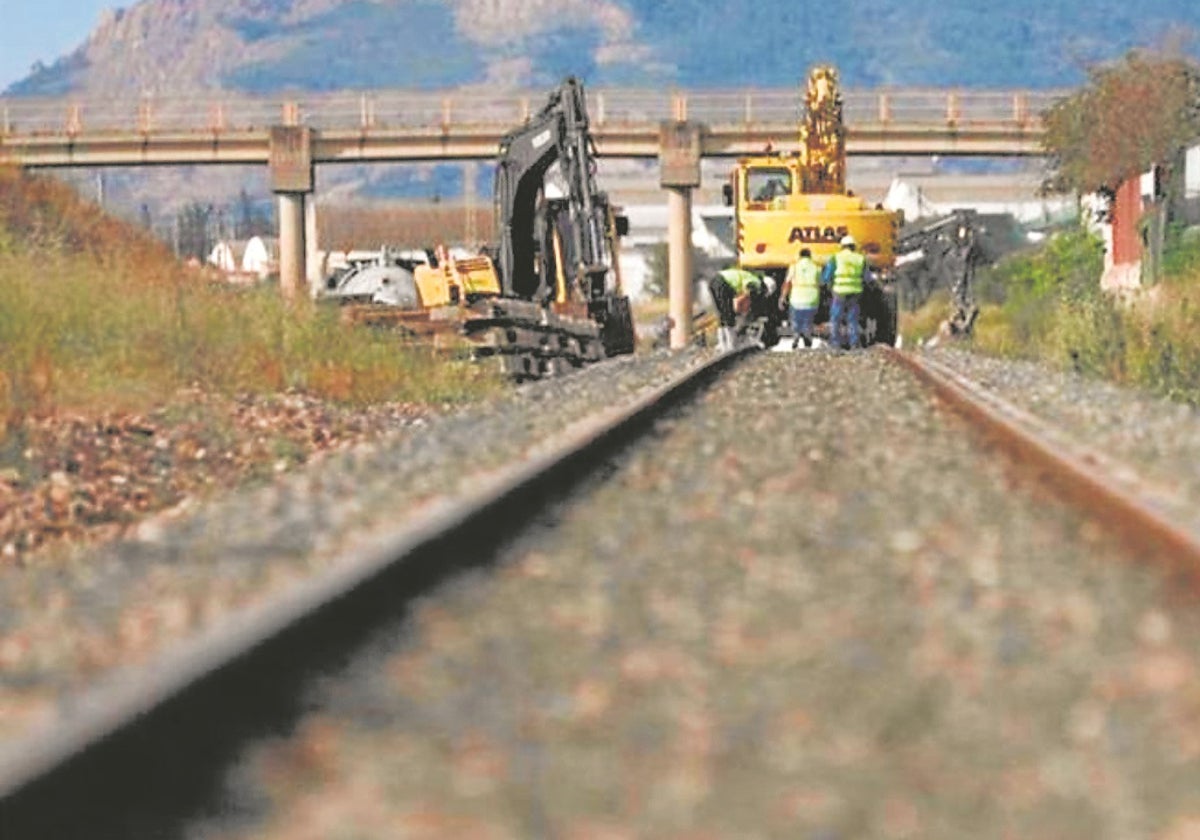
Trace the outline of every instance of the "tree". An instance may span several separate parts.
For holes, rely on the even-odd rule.
[[[236,219],[234,225],[234,237],[238,239],[248,239],[254,236],[270,235],[272,231],[270,220],[265,213],[258,209],[245,188],[240,191],[237,203]]]
[[[1123,180],[1156,164],[1169,167],[1183,148],[1200,137],[1200,66],[1189,59],[1132,51],[1118,62],[1089,69],[1089,82],[1079,92],[1056,103],[1044,116],[1045,134],[1044,143],[1052,173],[1044,186],[1048,191],[1086,193],[1097,191],[1112,195]]]
[[[210,221],[214,214],[213,206],[192,202],[184,207],[177,215],[177,252],[182,259],[193,257],[202,261],[206,259],[213,245],[210,229]]]

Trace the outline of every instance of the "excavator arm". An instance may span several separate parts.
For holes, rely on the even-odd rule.
[[[583,84],[569,77],[550,97],[546,105],[524,125],[508,133],[501,141],[496,169],[495,207],[498,230],[498,269],[504,294],[544,303],[552,299],[562,303],[559,279],[563,277],[589,303],[602,300],[611,292],[609,278],[615,271],[610,212],[606,195],[597,188],[595,178],[595,148],[590,132]],[[557,185],[562,195],[551,195],[546,183]]]

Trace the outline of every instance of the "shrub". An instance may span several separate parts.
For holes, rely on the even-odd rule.
[[[994,268],[994,280],[1004,291],[1004,303],[986,307],[977,325],[974,346],[991,353],[1040,359],[1086,374],[1144,388],[1176,400],[1200,405],[1200,310],[1197,287],[1200,278],[1200,248],[1185,236],[1170,240],[1165,263],[1169,271],[1164,282],[1130,303],[1122,303],[1100,292],[1098,280],[1101,263],[1099,243],[1087,234],[1075,233],[1056,236],[1039,252],[1012,259]]]

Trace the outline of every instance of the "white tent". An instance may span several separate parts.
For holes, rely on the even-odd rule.
[[[241,262],[241,271],[250,274],[254,274],[262,278],[277,272],[279,255],[278,240],[272,237],[254,236],[246,244],[245,249]]]
[[[932,215],[938,215],[937,211],[925,200],[920,187],[899,177],[895,176],[882,203],[885,209],[892,211],[902,211],[906,220],[913,220]]]
[[[224,273],[231,274],[239,271],[246,245],[244,241],[225,240],[217,242],[207,258],[207,263],[216,267]]]

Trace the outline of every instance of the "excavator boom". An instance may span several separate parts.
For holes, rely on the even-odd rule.
[[[547,104],[526,124],[508,133],[501,141],[495,181],[495,205],[499,243],[499,269],[505,294],[534,299],[548,299],[554,291],[554,270],[560,269],[577,284],[586,301],[601,297],[608,291],[609,275],[615,271],[607,196],[596,187],[594,142],[590,134],[585,94],[582,84],[572,76],[552,93]],[[557,266],[551,238],[556,231],[561,238],[560,249],[569,265]],[[562,195],[550,195],[553,186]]]

